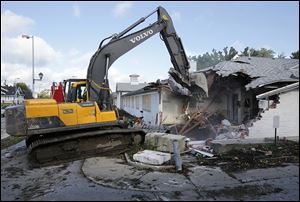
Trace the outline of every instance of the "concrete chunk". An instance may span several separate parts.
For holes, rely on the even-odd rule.
[[[219,154],[225,153],[232,150],[238,150],[244,148],[255,147],[261,144],[267,144],[274,143],[274,141],[273,139],[261,138],[250,138],[246,139],[236,139],[218,140],[214,140],[211,142],[211,146],[214,152],[214,153]]]
[[[173,153],[173,141],[176,140],[178,141],[178,147],[181,154],[185,149],[185,139],[186,137],[184,136],[172,134],[162,133],[148,133],[145,138],[145,145],[153,150],[165,152],[169,152]]]
[[[169,161],[171,158],[171,154],[167,153],[160,152],[156,151],[149,150],[146,150],[139,152],[133,155],[133,158],[136,162],[137,161],[148,164],[156,165],[160,165],[164,163],[165,162]]]

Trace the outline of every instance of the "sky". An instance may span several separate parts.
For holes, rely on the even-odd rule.
[[[225,47],[233,46],[236,50],[241,51],[247,46],[255,48],[266,48],[274,50],[278,54],[284,53],[288,59],[292,52],[299,50],[299,2],[276,1],[260,2],[228,2],[166,1],[145,1],[141,2],[121,1],[101,1],[97,2],[73,1],[40,2],[36,1],[1,1],[1,84],[5,83],[26,82],[31,89],[32,81],[32,39],[21,38],[23,33],[34,37],[34,54],[35,78],[39,78],[37,73],[42,72],[44,76],[43,80],[35,83],[36,92],[46,89],[50,89],[52,82],[57,82],[71,78],[86,78],[87,71],[90,59],[97,49],[102,39],[115,33],[119,33],[142,17],[146,16],[160,6],[164,7],[172,18],[177,34],[181,39],[187,56],[197,55],[212,51],[212,49],[221,50]],[[157,34],[119,58],[109,69],[110,88],[115,91],[116,82],[129,82],[129,74],[140,74],[139,82],[154,82],[158,79],[168,79],[168,70],[172,65],[169,54],[163,42]],[[157,20],[157,15],[155,14],[135,28],[132,32],[142,29]]]

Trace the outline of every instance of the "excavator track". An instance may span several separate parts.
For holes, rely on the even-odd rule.
[[[49,166],[81,159],[98,156],[114,156],[124,152],[136,145],[143,144],[145,139],[145,133],[143,130],[129,129],[113,129],[107,130],[99,130],[83,132],[73,132],[72,134],[48,135],[43,135],[27,141],[29,160],[32,166],[35,167]]]

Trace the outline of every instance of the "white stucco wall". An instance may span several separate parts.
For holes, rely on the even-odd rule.
[[[249,128],[249,138],[274,137],[273,118],[276,114],[280,116],[280,124],[276,134],[280,137],[289,136],[299,136],[299,89],[298,89],[280,95],[280,104],[277,104],[276,108],[271,108],[263,113],[261,120],[254,122],[253,126]]]
[[[183,110],[185,102],[184,101],[185,98],[182,96],[177,96],[172,93],[167,91],[163,91],[162,94],[162,124],[172,124],[179,123],[178,117],[185,112]]]
[[[152,110],[148,111],[143,110],[143,100],[142,95],[133,95],[128,97],[137,97],[139,100],[140,105],[139,106],[137,110],[136,107],[136,103],[134,100],[134,107],[127,107],[123,105],[123,109],[129,113],[135,116],[139,117],[142,115],[140,111],[144,111],[143,112],[144,121],[148,124],[155,125],[156,120],[156,116],[158,116],[158,120],[157,124],[158,126],[160,122],[159,117],[159,95],[158,91],[149,93],[142,94],[145,95],[151,95],[151,109]]]
[[[121,92],[117,92],[116,102],[116,106],[120,109],[121,109]]]

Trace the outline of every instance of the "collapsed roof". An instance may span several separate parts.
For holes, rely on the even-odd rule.
[[[217,64],[213,66],[200,70],[199,72],[206,72],[213,71],[220,76],[225,77],[239,73],[242,73],[247,75],[253,80],[245,86],[247,90],[254,88],[263,86],[269,84],[279,82],[295,82],[299,81],[299,59],[282,59],[274,58],[252,57],[246,57],[245,56],[229,61],[224,61]]]
[[[159,79],[155,82],[148,83],[147,85],[142,88],[139,89],[128,93],[122,96],[124,96],[124,97],[133,95],[142,94],[158,90],[160,88],[162,88],[171,91],[176,94],[188,96],[189,94],[189,90],[183,87],[179,84],[171,77],[170,77],[167,79],[161,80]]]

